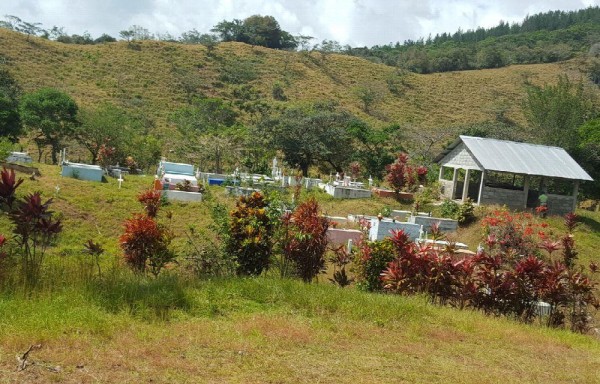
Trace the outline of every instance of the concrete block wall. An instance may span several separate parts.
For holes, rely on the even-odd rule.
[[[482,192],[480,204],[492,204],[505,205],[512,209],[523,209],[525,205],[525,192],[518,190],[513,190],[484,186]]]
[[[548,209],[548,214],[555,215],[563,215],[569,213],[573,211],[574,201],[574,197],[572,196],[556,195],[552,194],[548,194],[548,199],[547,203]]]

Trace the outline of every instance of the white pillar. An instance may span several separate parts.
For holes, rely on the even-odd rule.
[[[529,189],[530,179],[529,175],[524,175],[524,189],[523,187],[524,195],[524,199],[523,208],[527,208],[528,195]]]
[[[464,202],[467,200],[468,196],[469,183],[470,175],[470,170],[468,169],[466,169],[464,182],[462,194],[462,201]]]
[[[481,175],[481,179],[479,189],[477,204],[481,204],[482,195],[484,184],[485,177],[486,175],[486,171],[484,170],[482,170]]]
[[[573,214],[576,210],[577,206],[577,200],[579,185],[579,180],[575,180],[574,182],[573,195],[573,203],[572,210]]]
[[[440,167],[438,180],[442,180],[443,174],[443,168],[444,168],[442,164]]]

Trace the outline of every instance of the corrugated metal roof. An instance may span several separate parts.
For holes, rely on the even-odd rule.
[[[579,180],[593,180],[563,148],[485,138],[465,136],[461,137],[447,149],[445,154],[438,156],[437,161],[441,160],[448,152],[462,141],[473,156],[486,170],[504,172]]]

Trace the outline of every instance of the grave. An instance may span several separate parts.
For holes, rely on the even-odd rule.
[[[442,232],[452,232],[458,230],[458,222],[459,221],[445,218],[439,218],[424,216],[411,216],[408,221],[411,223],[416,224],[422,225],[425,231],[429,232],[432,224],[439,222],[439,227]]]
[[[187,201],[202,201],[202,194],[198,192],[200,189],[195,174],[193,165],[189,164],[168,162],[163,159],[160,162],[157,171],[157,175],[160,181],[162,188],[162,193],[168,200]]]
[[[352,229],[345,229],[329,228],[327,231],[328,242],[332,244],[337,245],[347,244],[349,239],[355,244],[358,243],[362,237],[363,233],[361,231]]]
[[[67,161],[63,161],[62,165],[61,176],[90,181],[97,181],[101,182],[104,174],[103,170],[100,166],[96,165],[85,164],[77,163],[71,163]]]
[[[371,226],[369,233],[369,240],[374,241],[382,240],[387,237],[391,237],[391,230],[403,230],[409,237],[413,241],[421,237],[422,231],[422,225],[414,224],[415,223],[400,222],[390,219],[380,219],[375,218],[370,220]]]
[[[338,186],[331,184],[326,184],[324,188],[326,193],[327,193],[335,198],[355,199],[360,198],[371,198],[371,191],[367,189],[357,188],[359,187],[342,186]]]
[[[11,152],[9,156],[7,157],[6,162],[13,163],[32,163],[32,159],[28,153],[24,152]]]

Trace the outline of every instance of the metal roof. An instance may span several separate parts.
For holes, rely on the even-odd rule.
[[[465,136],[461,136],[435,159],[440,162],[447,154],[463,142],[476,161],[486,170],[569,179],[593,181],[593,180],[563,148],[540,145],[485,138]]]

